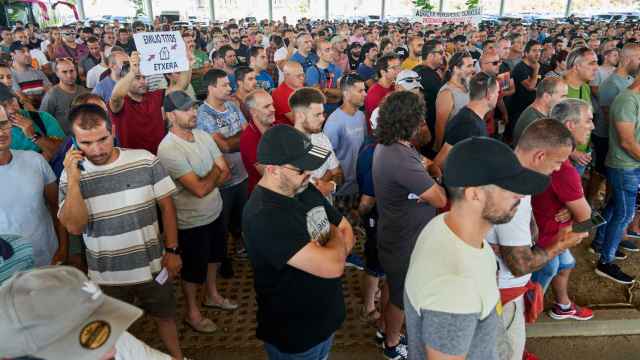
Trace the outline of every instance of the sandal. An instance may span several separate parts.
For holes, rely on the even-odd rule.
[[[224,297],[222,303],[214,303],[207,299],[203,302],[202,306],[209,308],[215,308],[225,310],[234,310],[238,308],[238,305],[233,303],[228,299]]]
[[[215,332],[217,329],[217,327],[213,321],[207,318],[202,318],[198,324],[194,324],[189,321],[190,320],[184,319],[184,323],[196,332],[208,334]]]

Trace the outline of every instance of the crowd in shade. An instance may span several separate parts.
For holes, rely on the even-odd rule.
[[[174,30],[170,23],[82,24],[47,28],[19,23],[0,34],[0,359],[186,359],[180,340],[194,332],[208,334],[219,332],[214,310],[234,313],[241,305],[219,285],[219,278],[234,278],[233,266],[245,261],[251,268],[257,308],[255,333],[270,360],[328,359],[336,332],[344,326],[347,312],[357,312],[383,359],[537,360],[526,346],[526,326],[545,315],[556,321],[593,319],[594,313],[569,292],[576,260],[571,250],[585,240],[592,270],[606,283],[633,285],[635,274],[625,273],[618,265],[639,248],[640,220],[636,210],[640,171],[640,28],[637,23],[555,22],[488,24],[357,23],[301,20],[292,25],[285,20],[258,23],[230,20],[218,25],[177,28],[186,44],[186,71],[143,76],[133,33]],[[145,312],[163,345],[159,352],[126,331]],[[347,270],[361,278],[358,308],[347,309],[342,282]],[[548,291],[553,304],[545,309],[543,299]],[[184,323],[187,334],[179,334],[177,323]]]

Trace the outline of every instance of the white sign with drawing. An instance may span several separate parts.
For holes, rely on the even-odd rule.
[[[140,55],[140,70],[142,74],[146,76],[151,75],[187,71],[189,68],[189,62],[186,53],[186,46],[181,35],[178,31],[170,31],[166,32],[152,32],[138,33],[134,34],[134,40],[137,50]]]

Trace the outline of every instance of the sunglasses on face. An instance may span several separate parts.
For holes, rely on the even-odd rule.
[[[407,78],[402,80],[399,82],[411,84],[415,83],[419,83],[421,79],[419,78]]]
[[[500,63],[499,59],[498,61],[487,62],[483,62],[486,64],[490,64],[494,66],[498,66]]]
[[[74,36],[77,34],[74,32],[62,32],[61,35],[66,36]]]

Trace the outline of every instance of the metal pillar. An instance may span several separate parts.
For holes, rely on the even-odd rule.
[[[385,12],[386,8],[385,9],[386,2],[385,0],[381,0],[381,15],[380,19],[383,20],[385,16]]]
[[[329,1],[331,0],[325,0],[325,20],[329,20]]]
[[[273,21],[273,5],[272,0],[267,0],[268,2],[268,9],[269,21]]]
[[[504,10],[505,0],[500,0],[500,6],[499,15],[502,16],[504,15]]]
[[[439,3],[438,11],[441,12],[443,11],[444,0],[440,0]]]
[[[151,22],[153,23],[154,19],[153,9],[152,0],[146,0],[146,2],[147,14]]]
[[[76,4],[79,16],[82,21],[85,17],[84,5],[83,0],[77,0]]]
[[[215,0],[209,0],[209,13],[210,21],[216,20],[215,19]]]
[[[570,16],[572,0],[567,0],[565,13],[565,17],[569,17]]]

